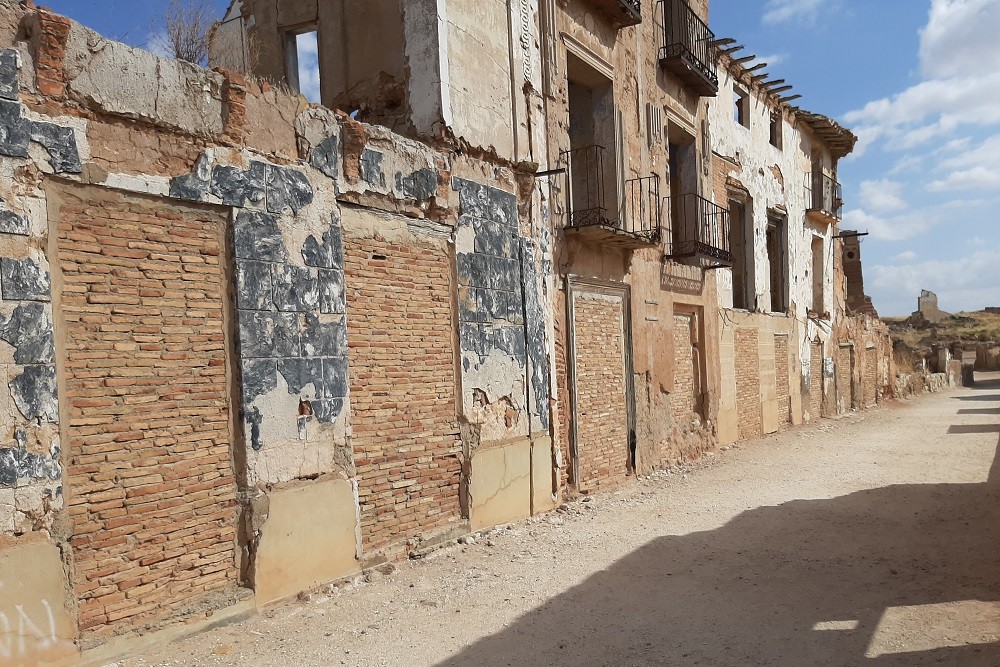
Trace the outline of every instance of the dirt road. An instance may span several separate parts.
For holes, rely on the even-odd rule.
[[[637,481],[620,491],[568,506],[558,513],[481,536],[475,544],[450,547],[421,562],[405,563],[389,576],[274,609],[241,624],[216,630],[120,663],[124,667],[158,665],[440,665],[447,667],[523,665],[893,666],[929,665],[1000,666],[1000,463],[990,475],[1000,436],[1000,375],[979,374],[979,386],[786,432],[732,448],[699,469]]]

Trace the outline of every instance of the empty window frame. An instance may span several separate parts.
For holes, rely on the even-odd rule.
[[[286,74],[289,86],[294,91],[301,94],[312,103],[321,103],[321,79],[318,43],[318,32],[315,26],[285,32],[286,56]]]
[[[774,313],[786,313],[788,306],[788,266],[786,244],[786,216],[773,212],[768,214],[768,219],[766,235],[766,245],[769,264],[770,288],[770,311]]]
[[[750,127],[750,120],[749,95],[744,91],[735,85],[733,89],[734,101],[734,121],[741,126],[748,128]]]
[[[732,292],[734,308],[739,309],[751,310],[753,306],[751,294],[753,282],[751,270],[753,254],[753,246],[752,241],[753,235],[749,220],[748,211],[752,209],[745,201],[737,199],[730,199],[729,203],[730,217],[730,248],[732,255],[732,271],[733,283]]]
[[[783,129],[782,116],[780,111],[776,110],[771,112],[769,130],[769,143],[780,150],[782,149],[782,133]]]
[[[813,280],[812,291],[812,299],[811,310],[818,316],[822,316],[826,311],[824,298],[826,277],[826,249],[825,239],[820,236],[813,236],[811,244],[812,258],[812,275]]]

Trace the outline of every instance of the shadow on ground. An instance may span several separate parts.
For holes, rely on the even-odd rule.
[[[996,459],[987,484],[900,485],[864,491],[829,500],[800,500],[746,512],[717,530],[655,540],[518,620],[503,631],[476,643],[442,664],[446,667],[521,665],[779,665],[785,667],[864,665],[875,667],[927,665],[1000,666],[999,628],[979,618],[989,628],[972,639],[961,637],[969,619],[955,613],[973,601],[1000,601],[1000,525],[995,516],[1000,503],[1000,463]],[[1000,380],[981,382],[966,400],[999,400]]]

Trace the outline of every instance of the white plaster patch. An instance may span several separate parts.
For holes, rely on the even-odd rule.
[[[336,447],[345,445],[347,441],[346,434],[347,416],[350,410],[349,399],[345,398],[341,413],[332,424],[321,424],[314,418],[302,419],[303,426],[300,430],[300,396],[290,394],[285,380],[279,372],[277,376],[277,387],[267,394],[257,398],[247,409],[257,409],[261,412],[260,439],[265,444],[259,452],[248,449],[249,485],[278,483],[309,476],[331,472],[335,467],[334,454]],[[309,396],[315,397],[315,388],[311,384],[303,389],[304,400],[311,400]]]
[[[136,175],[112,173],[108,175],[104,183],[108,187],[133,192],[165,197],[169,196],[170,186],[170,180],[166,177],[150,175]]]

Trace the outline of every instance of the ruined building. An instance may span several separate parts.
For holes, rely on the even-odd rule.
[[[863,269],[861,245],[862,235],[854,231],[845,230],[842,234],[843,244],[843,252],[844,278],[846,282],[846,306],[849,314],[866,314],[877,319],[878,315],[871,298],[864,291]]]
[[[910,321],[934,324],[943,321],[952,315],[940,309],[938,302],[938,297],[935,293],[928,290],[922,290],[918,298],[917,310],[912,313]]]
[[[871,316],[849,313],[839,228],[837,161],[853,148],[853,134],[828,119],[793,107],[710,31],[707,3],[678,0],[370,1],[243,0],[234,2],[217,31],[211,71],[115,43],[47,10],[0,1],[0,313],[5,437],[0,450],[0,662],[114,657],[157,631],[203,627],[483,528],[552,509],[569,495],[592,493],[742,438],[876,403],[893,383],[888,339]],[[316,33],[322,107],[297,96],[301,36]]]

